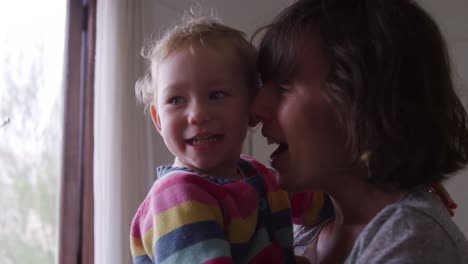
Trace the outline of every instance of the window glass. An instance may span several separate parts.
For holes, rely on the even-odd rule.
[[[48,0],[44,1],[28,0],[0,0],[0,209],[0,263],[6,264],[15,263],[54,263],[57,256],[59,183],[61,169],[63,116],[63,78],[66,13],[66,0]]]

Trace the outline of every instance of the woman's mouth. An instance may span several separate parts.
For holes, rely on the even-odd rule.
[[[275,169],[278,171],[280,171],[279,164],[279,162],[281,154],[288,150],[288,144],[284,143],[279,143],[275,142],[275,144],[278,144],[278,148],[270,155],[270,165]]]

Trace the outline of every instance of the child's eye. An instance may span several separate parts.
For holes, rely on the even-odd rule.
[[[225,98],[228,94],[226,92],[222,91],[215,91],[210,93],[209,98],[212,99],[216,100]]]
[[[173,97],[169,99],[169,103],[173,105],[176,105],[184,103],[186,101],[185,98],[184,98],[180,96],[175,96],[177,97]]]

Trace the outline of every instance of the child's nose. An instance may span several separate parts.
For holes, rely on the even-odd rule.
[[[201,124],[211,120],[213,117],[212,111],[210,111],[209,106],[202,102],[196,102],[195,104],[194,102],[190,108],[189,117],[188,119],[190,124]]]

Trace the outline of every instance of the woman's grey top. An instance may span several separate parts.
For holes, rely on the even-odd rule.
[[[451,218],[446,208],[437,195],[421,190],[416,190],[411,192],[399,202],[387,206],[378,213],[370,223],[366,226],[358,237],[345,263],[453,263],[468,264],[468,241],[464,235]],[[302,246],[316,239],[322,227],[321,225],[314,228],[299,228],[295,238],[295,254],[302,254],[308,247]],[[315,245],[315,241],[308,245]]]

